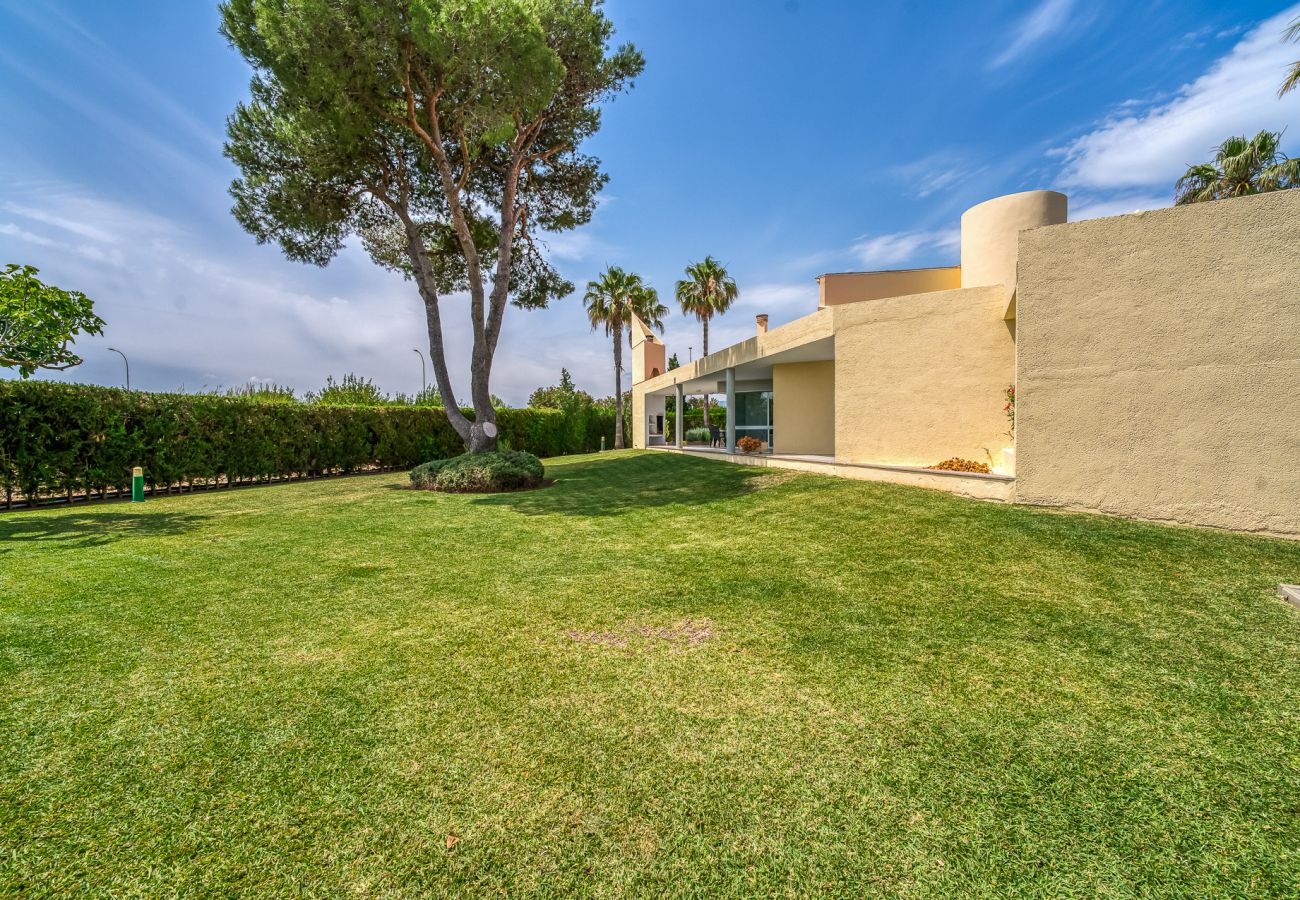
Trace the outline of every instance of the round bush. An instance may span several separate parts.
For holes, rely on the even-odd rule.
[[[415,488],[461,493],[484,493],[510,491],[539,487],[544,479],[544,466],[536,456],[520,451],[503,450],[489,453],[468,453],[448,459],[424,463],[412,470],[409,476]]]
[[[413,487],[420,489],[432,489],[434,485],[434,480],[439,470],[450,460],[446,459],[443,460],[435,460],[421,464],[412,469],[409,474]]]
[[[689,443],[703,443],[710,442],[711,438],[711,433],[708,427],[697,427],[688,429],[684,433],[685,440]]]

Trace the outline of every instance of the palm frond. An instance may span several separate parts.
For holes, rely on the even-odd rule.
[[[1213,162],[1190,166],[1175,186],[1175,203],[1179,205],[1291,188],[1300,185],[1300,172],[1290,159],[1280,151],[1282,133],[1263,130],[1248,140],[1245,136],[1230,136],[1215,149]]]
[[[1291,66],[1285,79],[1279,89],[1278,96],[1282,97],[1300,85],[1300,61],[1296,61]],[[1283,32],[1282,41],[1287,42],[1295,42],[1300,41],[1300,17],[1296,17]]]

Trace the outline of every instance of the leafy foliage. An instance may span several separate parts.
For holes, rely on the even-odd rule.
[[[736,283],[721,263],[711,256],[706,256],[702,261],[688,265],[685,270],[686,277],[675,284],[675,296],[683,313],[695,316],[702,324],[702,356],[709,355],[709,323],[714,316],[724,314],[739,296]],[[702,396],[706,417],[709,404],[707,393]]]
[[[1281,132],[1262,131],[1249,140],[1243,136],[1230,137],[1217,148],[1212,162],[1191,166],[1176,184],[1176,204],[1180,205],[1288,189],[1300,186],[1300,159],[1289,158],[1280,151]]]
[[[321,265],[333,258],[350,235],[358,235],[376,263],[414,279],[425,307],[434,379],[443,398],[455,397],[443,346],[440,298],[451,292],[467,291],[473,336],[470,385],[474,419],[449,406],[448,419],[472,450],[495,446],[486,425],[496,420],[488,380],[506,305],[540,307],[574,289],[543,258],[537,238],[589,222],[606,175],[579,147],[600,128],[600,105],[627,86],[643,67],[642,55],[629,44],[611,51],[612,26],[595,0],[229,0],[221,6],[223,32],[254,69],[249,99],[229,119],[227,153],[242,171],[233,188],[236,218],[260,241],[276,241],[288,257]]]
[[[624,445],[622,372],[622,336],[625,327],[629,328],[628,337],[632,340],[631,326],[634,315],[649,327],[662,330],[667,308],[660,302],[656,290],[645,284],[640,276],[612,265],[597,279],[588,282],[584,300],[592,330],[602,327],[613,339],[615,386],[614,402],[618,425],[616,429],[614,449],[622,449]]]
[[[696,443],[708,443],[711,439],[711,432],[709,428],[705,427],[693,427],[685,430],[684,437],[687,442]]]
[[[1287,76],[1278,91],[1279,98],[1293,90],[1300,85],[1300,61],[1296,61],[1289,67]],[[1300,16],[1292,21],[1283,34],[1283,40],[1290,42],[1300,41]]]
[[[164,490],[179,485],[240,483],[339,474],[375,468],[407,468],[425,460],[456,456],[464,445],[442,409],[386,406],[355,407],[286,403],[278,398],[266,401],[254,395],[160,394],[48,382],[2,381],[0,391],[0,490],[9,498],[100,494],[129,487],[132,466],[143,466],[148,483]],[[548,457],[596,450],[613,436],[614,418],[610,412],[591,406],[573,414],[547,409],[497,410],[501,439],[512,448]]]
[[[533,391],[528,400],[528,406],[532,408],[551,408],[569,411],[593,402],[591,395],[584,391],[577,389],[567,368],[562,368],[560,383],[554,386],[539,388]]]
[[[538,458],[530,453],[512,450],[501,450],[487,453],[469,453],[448,459],[431,461],[416,467],[410,473],[412,484],[417,488],[459,493],[491,493],[525,489],[540,486],[544,478],[544,466]]]
[[[299,402],[293,388],[272,383],[259,383],[246,384],[226,390],[225,396],[248,399],[266,403],[276,403],[295,404]]]
[[[326,385],[319,393],[309,396],[309,401],[329,406],[357,406],[364,407],[389,405],[391,401],[387,396],[372,380],[350,373],[343,376],[342,381],[336,382],[332,376],[327,376]]]
[[[708,325],[711,318],[726,312],[739,295],[737,285],[720,262],[711,256],[706,256],[702,261],[688,265],[685,271],[686,278],[680,280],[676,283],[675,296],[684,314],[695,316],[703,325],[703,355],[708,355]]]
[[[93,302],[79,291],[68,291],[41,282],[37,277],[39,269],[10,263],[0,273],[0,366],[17,368],[21,377],[26,378],[39,369],[64,370],[78,365],[83,361],[71,349],[72,341],[80,334],[101,335],[104,323],[93,311]]]
[[[1013,441],[1015,437],[1015,432],[1016,412],[1015,408],[1016,398],[1016,389],[1014,384],[1007,386],[1004,390],[1004,395],[1005,401],[1004,408],[1004,412],[1008,420],[1008,430],[1006,433]]]

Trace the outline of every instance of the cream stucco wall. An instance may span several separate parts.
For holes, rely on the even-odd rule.
[[[1021,239],[1018,309],[1018,499],[1023,502],[1069,506],[1132,516],[1300,536],[1300,214],[1300,191],[1288,191],[1026,231]]]
[[[1010,324],[1001,319],[1005,304],[1002,287],[996,286],[924,294],[835,307],[835,450],[838,459],[850,462],[927,466],[955,456],[999,464],[1001,449],[1009,444],[1002,392],[1014,379],[1015,343]]]
[[[776,451],[783,454],[802,454],[833,455],[835,451],[835,364],[833,360],[775,364],[772,368],[773,380],[773,441]]]
[[[968,209],[961,217],[961,287],[1000,285],[1004,287],[1006,300],[1010,301],[1016,292],[1018,236],[1023,229],[1067,222],[1068,200],[1064,194],[1047,190],[1034,190],[996,197]]]
[[[960,266],[949,267],[871,272],[836,273],[819,276],[819,307],[958,288],[963,285]]]
[[[663,398],[648,397],[644,392],[639,390],[634,386],[632,390],[632,434],[630,438],[630,446],[641,450],[647,447],[647,400],[652,402],[657,399],[659,405],[663,406]],[[625,442],[629,440],[629,436],[625,436]]]

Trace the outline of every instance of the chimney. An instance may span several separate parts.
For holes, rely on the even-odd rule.
[[[756,317],[756,327],[757,335],[761,336],[767,333],[768,329],[768,314],[758,314]]]

